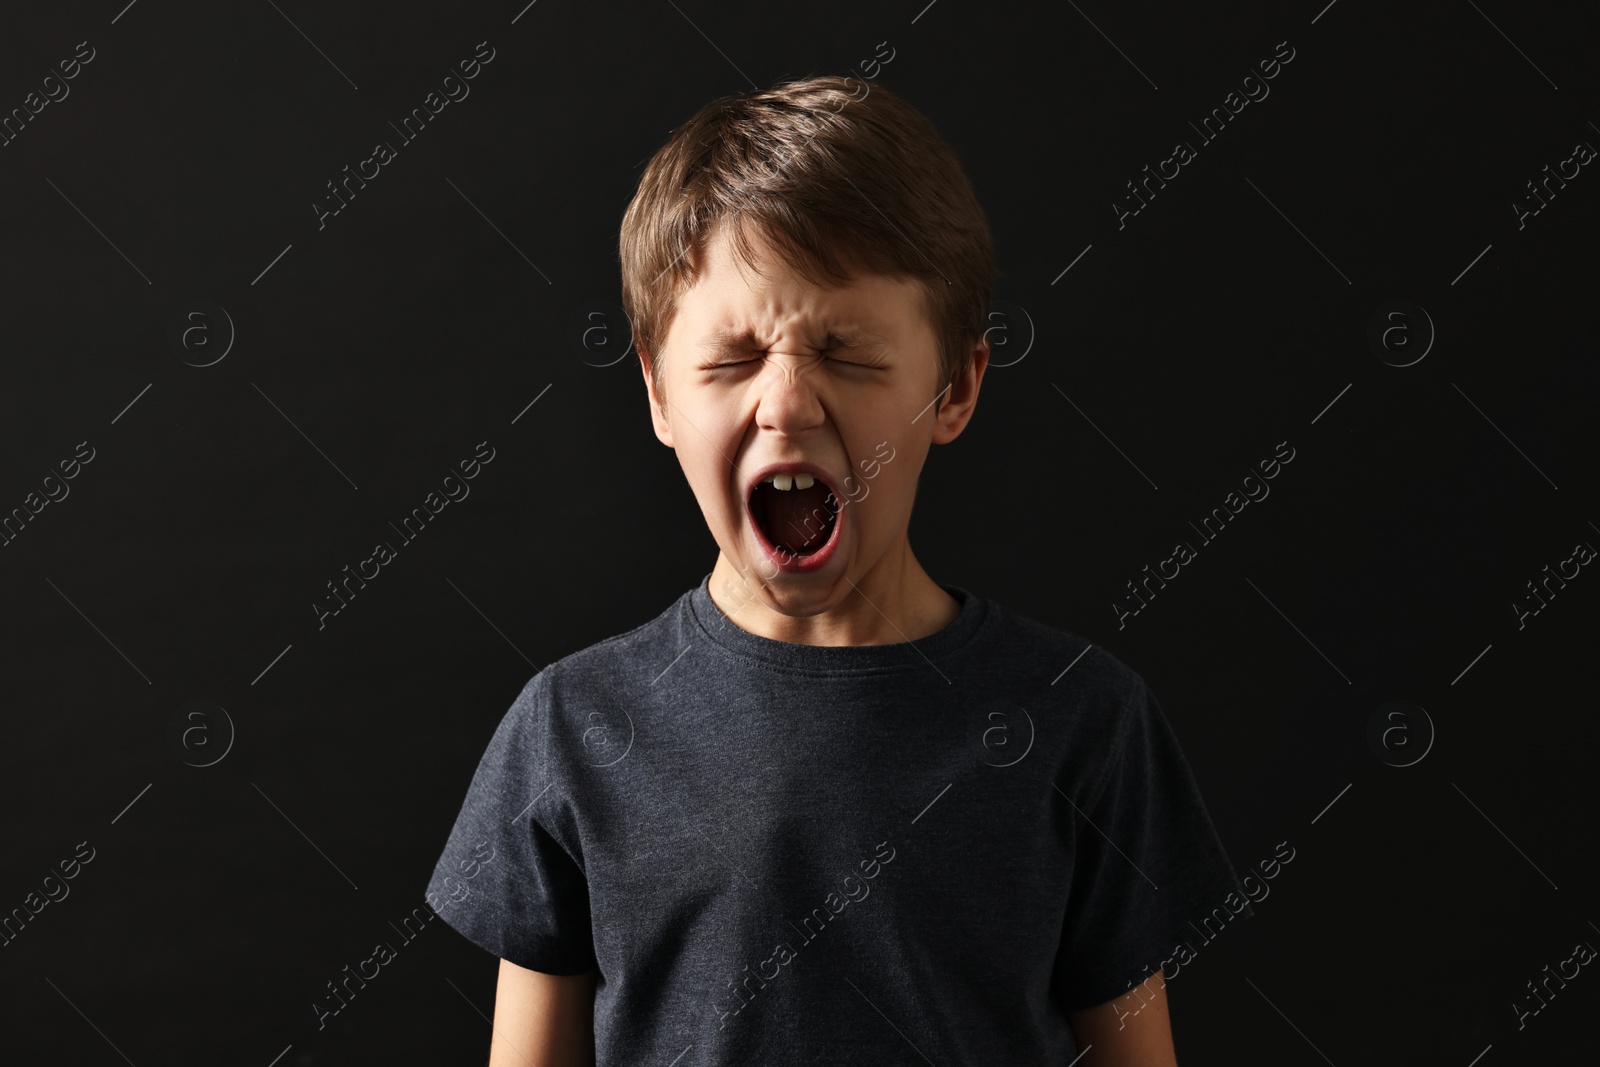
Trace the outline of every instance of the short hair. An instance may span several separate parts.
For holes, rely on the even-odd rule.
[[[922,112],[878,82],[862,98],[850,90],[868,83],[838,76],[815,76],[714,99],[671,134],[646,167],[622,220],[619,243],[623,305],[637,349],[650,353],[655,390],[664,400],[661,347],[681,296],[696,280],[695,260],[718,225],[731,224],[734,255],[753,267],[753,250],[744,226],[752,223],[788,266],[813,284],[832,288],[864,273],[915,279],[921,283],[922,307],[937,336],[939,381],[945,386],[969,369],[971,345],[984,333],[997,272],[993,238],[987,219],[957,155]]]

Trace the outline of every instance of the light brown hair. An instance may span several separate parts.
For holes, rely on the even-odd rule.
[[[623,309],[631,324],[635,348],[650,355],[657,396],[664,397],[660,352],[679,299],[698,276],[694,261],[717,226],[729,223],[735,257],[753,268],[753,252],[745,227],[752,224],[792,269],[816,286],[842,286],[861,272],[913,278],[921,283],[924,310],[940,342],[937,354],[941,387],[968,369],[971,345],[984,333],[997,270],[990,225],[957,156],[924,114],[882,84],[822,75],[714,99],[674,132],[648,163],[622,221],[619,244]]]

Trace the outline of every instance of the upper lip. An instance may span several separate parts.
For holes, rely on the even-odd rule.
[[[839,499],[839,490],[837,481],[827,470],[817,464],[804,461],[789,461],[769,464],[758,469],[747,481],[744,498],[748,501],[760,483],[775,474],[804,472],[812,475]]]

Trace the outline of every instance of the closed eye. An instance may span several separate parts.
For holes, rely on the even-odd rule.
[[[843,359],[835,357],[830,353],[850,351],[853,346],[840,346],[842,347],[825,349],[822,356],[827,362],[837,365],[865,369],[885,369],[882,363],[865,360]],[[737,360],[723,360],[704,366],[704,370],[719,370],[756,363],[758,358]]]
[[[861,369],[884,369],[883,365],[879,363],[867,362],[852,360],[834,359],[830,357],[829,361],[841,365]]]

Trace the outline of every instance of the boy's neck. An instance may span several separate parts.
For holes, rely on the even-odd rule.
[[[823,578],[792,578],[781,575],[769,581],[752,574],[745,581],[725,555],[719,553],[707,587],[713,601],[737,627],[759,636],[790,643],[831,646],[891,644],[917,640],[944,629],[959,615],[960,603],[929,577],[903,539],[897,549],[886,553],[865,576],[842,576],[831,582]],[[775,610],[770,604],[779,603],[785,610]]]

